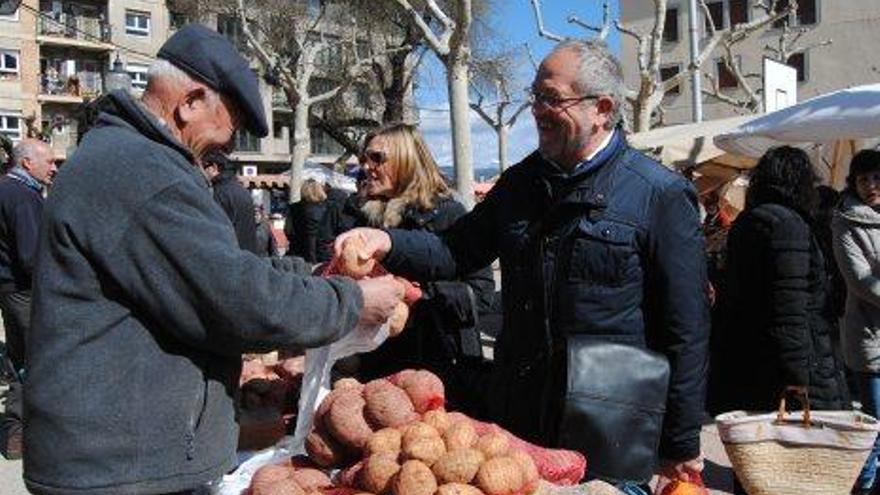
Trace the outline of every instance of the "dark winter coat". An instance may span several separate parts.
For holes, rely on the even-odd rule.
[[[515,433],[543,445],[556,444],[565,376],[566,336],[576,334],[652,348],[664,353],[671,362],[672,374],[660,451],[663,458],[688,459],[698,456],[707,366],[708,323],[705,266],[695,191],[688,181],[627,146],[620,130],[598,157],[568,175],[535,153],[504,172],[487,197],[439,238],[426,232],[391,230],[393,248],[384,261],[391,271],[424,279],[447,279],[475,270],[499,256],[503,279],[504,328],[496,343],[495,366],[489,399],[491,416]],[[540,229],[534,228],[551,211]],[[591,451],[587,457],[605,454]]]
[[[19,169],[0,178],[0,289],[5,290],[23,291],[30,290],[36,253],[39,228],[43,205],[43,198],[38,184],[33,178],[22,176],[27,173]]]
[[[289,239],[290,254],[300,257],[311,263],[327,262],[331,256],[330,244],[332,240],[325,221],[328,209],[327,201],[313,202],[302,200],[291,205],[285,223],[285,233]]]
[[[363,304],[359,289],[350,279],[299,277],[275,269],[267,260],[237,248],[234,230],[188,151],[151,113],[124,92],[113,92],[97,123],[59,173],[45,207],[35,276],[32,327],[27,344],[29,369],[25,391],[24,478],[32,493],[109,495],[177,492],[216,479],[234,467],[238,433],[233,399],[238,383],[242,353],[289,347],[312,347],[332,342],[354,328]]]
[[[825,317],[826,291],[825,260],[809,224],[794,209],[774,203],[764,203],[741,213],[728,234],[724,291],[718,295],[718,315],[713,333],[712,374],[709,402],[714,413],[738,409],[761,411],[774,410],[778,405],[780,394],[788,385],[807,385],[811,406],[817,409],[848,409],[848,395],[839,363],[835,360],[830,337],[830,323]]]
[[[479,332],[476,327],[480,313],[488,307],[495,289],[491,266],[485,266],[456,280],[446,281],[417,280],[424,291],[424,298],[414,305],[406,327],[401,335],[387,341],[376,351],[361,356],[361,378],[368,380],[387,375],[406,368],[422,368],[431,370],[444,380],[449,408],[480,416],[484,414],[485,384],[488,369],[483,358]],[[429,210],[400,204],[400,220],[395,225],[401,229],[440,233],[444,232],[459,218],[466,213],[464,206],[456,200],[447,197],[438,199],[434,209]]]
[[[214,198],[221,206],[233,225],[240,248],[258,254],[256,235],[256,226],[253,201],[249,192],[240,183],[235,175],[230,173],[222,173],[211,180]]]

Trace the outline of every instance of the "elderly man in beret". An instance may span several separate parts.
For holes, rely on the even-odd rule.
[[[212,151],[228,149],[233,134],[240,124],[261,137],[268,133],[255,74],[225,38],[199,25],[184,26],[165,43],[149,73],[147,90],[140,102],[122,91],[109,94],[95,125],[57,176],[52,196],[46,202],[35,276],[33,323],[27,346],[29,368],[25,393],[24,476],[29,491],[42,494],[123,494],[188,493],[234,468],[238,432],[233,401],[243,353],[290,347],[312,347],[327,344],[352,331],[357,324],[376,325],[385,321],[404,294],[401,286],[389,277],[357,282],[344,278],[301,277],[275,269],[267,260],[237,248],[235,231],[221,208],[214,202],[207,180],[197,167],[198,158]]]

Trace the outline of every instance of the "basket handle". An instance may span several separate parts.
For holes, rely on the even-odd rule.
[[[808,390],[806,386],[787,386],[781,394],[779,408],[777,414],[777,421],[782,423],[785,419],[785,417],[788,413],[786,405],[786,399],[790,396],[798,398],[802,404],[803,408],[803,424],[806,428],[811,426],[811,418],[808,394]]]

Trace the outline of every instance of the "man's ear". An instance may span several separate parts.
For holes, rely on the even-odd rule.
[[[207,95],[205,89],[199,86],[193,86],[183,94],[177,104],[175,111],[175,118],[179,120],[179,123],[184,125],[193,121],[197,115],[205,110],[206,106],[206,99]]]

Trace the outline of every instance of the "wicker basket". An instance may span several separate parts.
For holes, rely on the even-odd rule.
[[[719,433],[737,477],[749,495],[848,495],[874,443],[880,425],[874,418],[858,412],[846,411],[824,411],[811,413],[805,391],[798,387],[797,392],[802,395],[803,413],[787,413],[785,406],[785,397],[781,398],[779,412],[770,414],[751,414],[741,411],[726,413],[716,417]]]

